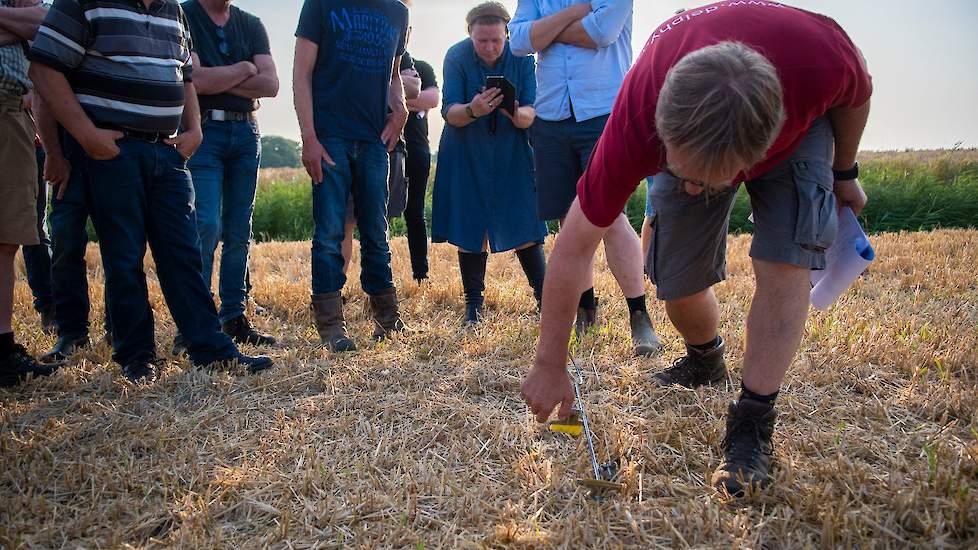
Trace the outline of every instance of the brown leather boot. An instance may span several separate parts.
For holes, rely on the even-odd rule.
[[[348,334],[343,313],[343,303],[340,291],[326,294],[312,295],[311,302],[316,327],[322,341],[332,352],[348,352],[355,351],[356,347]]]
[[[777,413],[772,404],[748,399],[742,399],[737,402],[731,403],[728,412],[726,433],[722,443],[724,458],[712,477],[712,483],[717,490],[738,497],[743,496],[751,485],[759,489],[766,487],[771,481],[771,467],[773,450],[772,439]]]
[[[399,315],[398,302],[395,288],[391,288],[376,295],[369,295],[369,303],[372,315],[375,322],[375,329],[373,334],[373,338],[378,341],[383,339],[395,332],[401,332],[407,329]]]

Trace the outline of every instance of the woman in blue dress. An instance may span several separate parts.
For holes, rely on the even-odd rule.
[[[533,57],[516,57],[510,51],[507,33],[509,14],[500,2],[487,2],[472,9],[466,17],[470,36],[452,47],[445,57],[442,114],[447,123],[441,138],[433,192],[432,242],[448,242],[458,247],[459,264],[466,302],[465,325],[481,322],[486,263],[489,249],[494,253],[515,250],[539,305],[546,266],[542,244],[547,232],[546,225],[537,218],[532,152],[526,130],[533,123],[536,86]],[[515,86],[517,99],[514,115],[500,108],[503,98],[498,88],[485,89],[488,76],[502,76]]]

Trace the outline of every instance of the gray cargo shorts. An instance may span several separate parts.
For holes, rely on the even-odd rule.
[[[808,269],[825,269],[825,250],[834,240],[838,224],[832,168],[834,140],[831,124],[825,116],[813,123],[802,142],[789,158],[766,173],[747,181],[746,188],[750,197],[754,222],[754,233],[750,254],[752,259],[793,265]],[[651,243],[646,261],[646,270],[657,289],[659,300],[676,300],[696,294],[726,279],[726,239],[737,186],[716,194],[692,196],[682,190],[680,180],[667,173],[656,174],[649,192],[654,209]]]

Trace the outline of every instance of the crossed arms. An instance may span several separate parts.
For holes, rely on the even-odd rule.
[[[594,0],[590,2],[576,3],[562,10],[544,17],[539,8],[537,0],[520,0],[515,16],[509,26],[512,35],[511,47],[515,55],[521,56],[544,50],[555,43],[563,43],[589,49],[600,49],[611,45],[617,40],[628,19],[632,12],[632,0]]]
[[[47,12],[46,8],[39,4],[39,0],[14,0],[12,7],[0,7],[0,46],[33,40],[36,33]]]

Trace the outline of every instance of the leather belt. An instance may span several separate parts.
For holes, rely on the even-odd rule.
[[[206,119],[216,121],[256,121],[256,116],[254,112],[240,112],[220,110],[208,110],[203,113],[203,118]]]

